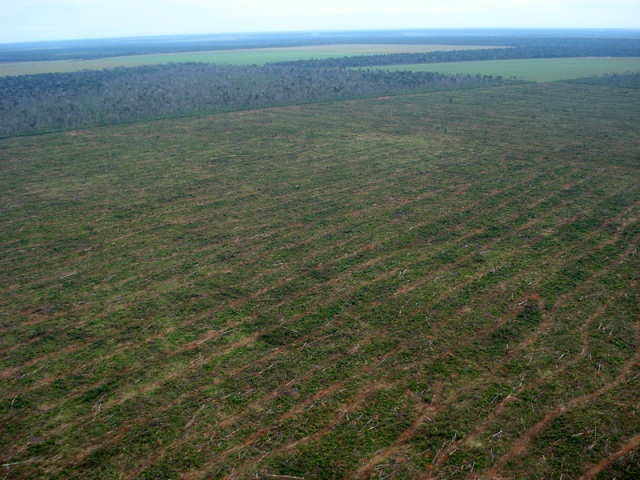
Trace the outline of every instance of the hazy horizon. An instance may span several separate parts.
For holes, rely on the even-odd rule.
[[[218,0],[213,4],[206,0],[140,0],[136,1],[114,0],[24,0],[5,5],[0,20],[0,44],[6,43],[183,35],[219,35],[249,33],[418,29],[452,29],[456,28],[493,29],[640,29],[640,2],[633,0],[616,0],[607,2],[587,1],[524,0],[515,4],[502,0],[487,0],[481,3],[464,0],[453,0],[445,4],[433,1],[399,0],[391,4],[377,0],[370,1],[354,0],[350,1],[326,0],[322,3],[302,4],[288,0],[274,0],[270,2],[260,2],[256,0]]]

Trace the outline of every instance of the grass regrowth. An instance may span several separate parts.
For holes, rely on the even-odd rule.
[[[638,291],[640,101],[636,90],[583,85],[554,84],[511,86],[281,108],[0,140],[1,364],[0,442],[6,478],[268,478],[423,478],[493,478],[632,476],[637,474],[640,335]]]

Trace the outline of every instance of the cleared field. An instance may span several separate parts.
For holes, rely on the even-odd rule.
[[[46,62],[0,63],[0,76],[12,76],[30,74],[79,71],[87,69],[96,69],[155,64],[186,62],[220,63],[240,65],[262,64],[272,62],[330,58],[344,56],[381,54],[392,53],[411,53],[492,48],[479,46],[416,45],[370,44],[362,45],[347,44],[341,45],[233,50],[228,50],[201,52],[192,52],[107,58],[95,60],[52,61]]]
[[[640,166],[640,91],[550,82],[262,110],[0,140],[0,454],[6,479],[250,479],[430,478],[441,479],[639,478],[640,414]]]
[[[640,71],[640,57],[617,58],[611,57],[604,58],[594,57],[589,58],[535,59],[467,62],[406,65],[385,66],[377,68],[393,71],[428,71],[455,74],[459,73],[489,75],[499,75],[505,78],[513,78],[528,81],[542,82],[572,79],[597,75]]]

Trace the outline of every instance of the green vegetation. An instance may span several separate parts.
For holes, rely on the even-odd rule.
[[[502,60],[587,58],[594,57],[604,58],[609,57],[640,57],[640,38],[583,38],[579,37],[567,38],[551,38],[543,37],[535,39],[528,38],[523,44],[518,37],[504,36],[502,45],[510,48],[494,48],[455,50],[414,53],[390,53],[378,55],[365,55],[290,62],[282,63],[311,68],[332,68],[339,67],[346,68],[359,67],[363,68],[370,67],[440,63]],[[495,45],[487,41],[487,45]]]
[[[453,46],[462,49],[468,46],[507,47],[519,56],[509,58],[527,58],[585,56],[637,56],[640,45],[640,36],[637,30],[584,29],[580,30],[470,29],[433,30],[359,31],[324,32],[320,34],[311,32],[265,33],[234,35],[197,35],[103,39],[42,42],[15,44],[0,44],[0,63],[63,60],[84,60],[127,56],[210,51],[298,47],[323,50],[338,45],[368,45],[375,49],[375,53],[387,53],[396,49],[380,51],[383,45],[424,45]],[[482,56],[497,54],[483,51]]]
[[[488,48],[483,46],[445,45],[420,45],[386,44],[340,45],[247,49],[203,51],[138,55],[85,60],[56,60],[32,62],[14,62],[0,63],[0,76],[11,76],[63,72],[76,72],[84,70],[96,70],[108,68],[174,63],[209,63],[235,65],[261,65],[272,62],[331,58],[358,55],[368,55],[394,52],[398,53],[444,51]]]
[[[211,478],[519,478],[637,478],[640,473],[640,299],[639,295],[640,89],[610,86],[604,79],[593,85],[562,83],[507,85],[236,112],[0,140],[0,329],[0,453],[6,479]]]
[[[450,89],[502,83],[499,78],[464,75],[453,76],[429,73],[358,71],[347,69],[318,69],[311,71],[305,68],[289,65],[243,66],[194,64],[149,65],[148,66],[59,74],[48,74],[0,78],[0,137],[22,135],[164,118],[295,104]]]
[[[257,37],[231,40],[195,37],[140,40],[136,42],[114,40],[52,43],[37,45],[0,46],[0,60],[17,59],[19,63],[0,62],[0,113],[0,138],[157,119],[288,105],[403,94],[505,83],[504,76],[512,83],[524,80],[549,81],[640,70],[640,39],[636,35],[607,37],[600,34],[592,36],[539,36],[540,32],[498,37],[449,36],[450,45],[430,36],[428,44],[420,43],[419,38],[398,31],[380,35],[374,43],[370,34],[354,34],[336,35],[329,34],[321,39],[309,34],[272,35],[260,36],[259,48],[238,48],[256,45]],[[234,47],[230,49],[203,50],[211,42]],[[16,75],[30,71],[81,70],[56,73]],[[45,58],[67,59],[57,62],[28,62]],[[122,56],[108,58],[107,52],[119,52]],[[51,58],[41,47],[56,52]],[[344,43],[349,39],[359,39],[361,43]],[[455,73],[434,73],[433,70],[451,71]],[[470,45],[459,43],[464,37]]]
[[[379,68],[388,71],[436,72],[446,74],[475,74],[501,76],[505,78],[514,78],[520,80],[542,82],[564,80],[606,74],[634,72],[640,72],[640,57],[622,58],[594,57],[590,58],[561,58],[482,61],[385,66]]]

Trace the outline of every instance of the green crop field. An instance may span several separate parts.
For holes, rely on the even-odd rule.
[[[97,69],[154,64],[160,64],[186,62],[219,63],[241,65],[264,64],[270,62],[331,58],[358,55],[367,55],[393,53],[410,53],[477,49],[491,48],[480,46],[416,45],[388,44],[346,45],[330,45],[299,47],[270,48],[174,53],[151,55],[137,55],[90,60],[71,60],[28,62],[0,63],[0,76],[8,76],[60,72],[71,72],[89,69]]]
[[[640,71],[640,57],[619,58],[607,57],[594,57],[590,58],[568,58],[505,60],[445,63],[385,66],[377,68],[392,71],[429,71],[453,74],[459,73],[489,75],[498,75],[508,78],[514,78],[527,81],[544,82],[572,79],[597,75]]]
[[[0,452],[5,479],[161,479],[284,478],[585,479],[636,478],[640,475],[640,254],[640,90],[553,83],[502,86],[221,114],[0,140]]]

